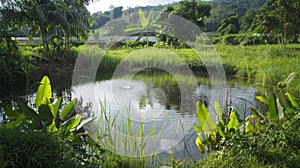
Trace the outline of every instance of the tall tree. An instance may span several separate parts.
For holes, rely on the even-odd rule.
[[[241,29],[240,31],[244,33],[249,31],[250,29],[251,31],[251,26],[254,21],[254,19],[258,13],[258,10],[257,10],[253,8],[252,8],[248,10],[245,14],[240,20],[241,26],[240,24]]]
[[[255,19],[254,25],[252,26],[253,28],[254,29],[260,33],[273,35],[276,34],[281,34],[282,39],[282,43],[293,42],[297,42],[298,36],[300,33],[300,0],[267,0],[266,2]]]
[[[22,24],[25,19],[26,19],[25,14],[25,13],[20,10],[18,5],[18,1],[11,1],[1,0],[0,3],[0,42],[6,41],[8,48],[12,48],[10,47],[14,46],[14,42],[11,38],[15,36],[14,33]]]
[[[17,26],[16,22],[17,23],[22,26],[26,25],[26,26],[30,27],[30,31],[29,36],[36,35],[34,34],[40,33],[43,45],[48,50],[49,48],[48,41],[50,37],[61,35],[65,37],[67,43],[71,37],[82,38],[86,38],[88,25],[90,20],[90,16],[88,11],[85,6],[91,1],[89,0],[12,0],[1,0],[1,21],[5,21],[10,24]],[[19,16],[13,18],[10,16]]]
[[[220,26],[222,20],[227,19],[232,16],[236,16],[240,19],[247,14],[248,10],[253,9],[257,11],[264,4],[266,0],[213,0],[208,2],[212,7],[211,13],[211,17],[207,19],[206,26],[208,31],[217,31],[217,30]],[[244,23],[240,20],[241,24]],[[245,25],[243,25],[243,29]]]
[[[218,33],[222,34],[220,35],[229,34],[236,34],[238,33],[240,29],[240,25],[239,18],[236,16],[232,16],[227,19],[223,19],[221,22],[221,24],[219,28],[218,29]]]
[[[177,15],[182,17],[192,22],[202,29],[205,29],[205,25],[204,20],[210,16],[210,12],[212,8],[207,2],[198,1],[194,0],[188,1],[190,0],[182,0],[184,1],[180,1],[178,6],[172,7],[168,7],[163,11],[165,12]]]

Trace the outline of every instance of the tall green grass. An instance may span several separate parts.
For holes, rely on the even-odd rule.
[[[147,162],[149,153],[147,153],[147,144],[150,140],[155,143],[167,124],[166,123],[162,126],[158,125],[158,121],[154,122],[150,129],[145,130],[145,123],[141,118],[138,123],[130,118],[130,113],[131,109],[126,108],[113,111],[107,107],[105,100],[99,100],[99,106],[100,110],[99,115],[95,123],[90,123],[86,129],[92,139],[101,146],[107,150],[111,154],[106,155],[107,159],[112,161],[112,164],[116,164],[115,167],[122,166],[124,164],[128,167],[146,167]],[[163,115],[165,111],[161,111],[161,115]],[[153,155],[157,152],[153,151]],[[108,164],[106,160],[104,164]]]
[[[234,46],[216,45],[216,48],[222,60],[224,65],[234,67],[238,70],[236,76],[240,78],[244,78],[247,80],[251,80],[254,84],[259,86],[268,87],[272,89],[280,82],[284,80],[290,73],[295,72],[297,73],[297,77],[300,73],[300,69],[298,67],[300,59],[300,51],[299,49],[300,45],[288,45],[285,47],[278,45],[271,45],[249,46]],[[288,85],[286,89],[294,93],[299,94],[300,84],[300,78],[296,77],[294,81]]]
[[[275,45],[243,46],[216,45],[215,47],[217,52],[221,59],[226,75],[233,75],[240,79],[247,80],[251,83],[260,87],[267,87],[276,86],[278,82],[283,81],[291,72],[296,72],[296,74],[300,74],[300,70],[298,67],[300,59],[300,45],[294,44],[285,46]],[[201,58],[214,62],[214,60],[206,59],[215,54],[214,50],[212,48],[203,50],[203,52],[200,52],[200,58],[193,49],[155,49],[151,48],[141,49],[130,49],[130,48],[105,51],[106,52],[101,51],[95,47],[81,47],[90,54],[85,54],[90,57],[93,56],[93,57],[101,55],[103,56],[99,69],[101,71],[112,71],[116,69],[116,67],[121,67],[125,70],[136,70],[133,68],[138,68],[147,66],[151,66],[161,68],[167,67],[170,68],[178,68],[184,66],[189,66],[192,70],[205,71],[205,65],[215,65],[212,63],[204,62]],[[295,81],[288,85],[286,89],[291,92],[295,92],[299,96],[300,84],[300,78],[296,77]]]

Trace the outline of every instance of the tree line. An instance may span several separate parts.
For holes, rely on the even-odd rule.
[[[265,36],[273,36],[280,37],[282,43],[295,43],[299,42],[300,27],[300,0],[214,0],[205,2],[193,0],[184,0],[182,1],[173,3],[173,4],[143,7],[144,12],[145,11],[157,10],[174,14],[181,16],[193,22],[205,31],[212,32],[217,32],[221,36],[231,34],[235,34],[250,33]],[[119,11],[119,18],[122,14],[129,14],[135,12],[137,12],[140,7],[132,8],[122,11],[120,7],[104,12],[98,12],[92,15],[92,19],[96,24],[92,27],[95,29],[102,26],[110,20],[116,17],[112,17],[112,13]]]
[[[209,31],[217,31],[220,35],[244,33],[251,32],[259,34],[266,36],[273,36],[278,35],[281,37],[282,43],[295,43],[299,42],[300,26],[300,0],[215,0],[211,2],[212,8],[212,17],[208,21],[206,26]]]
[[[246,33],[250,32],[260,34],[267,36],[279,35],[283,43],[293,42],[294,43],[299,42],[300,27],[300,0],[214,0],[205,2],[193,0],[185,0],[167,5],[149,6],[143,8],[144,11],[157,10],[167,12],[181,16],[193,22],[204,30],[210,32],[217,31],[219,35]],[[12,37],[17,36],[20,30],[25,30],[27,37],[39,36],[45,49],[49,51],[49,41],[58,40],[63,41],[67,48],[72,39],[79,40],[86,40],[88,36],[89,31],[96,29],[104,25],[110,20],[120,17],[124,14],[129,14],[133,12],[137,12],[139,8],[130,8],[125,10],[121,7],[112,7],[110,11],[101,12],[97,12],[91,15],[86,7],[93,0],[0,0],[1,5],[0,10],[0,40],[7,43],[8,45],[12,44]]]

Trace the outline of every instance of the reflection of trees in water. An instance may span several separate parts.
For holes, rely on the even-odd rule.
[[[176,82],[177,75],[176,77],[175,77],[168,73],[164,71],[142,71],[135,75],[134,79],[139,80],[141,80],[147,84],[146,95],[142,95],[138,98],[140,107],[145,107],[147,100],[150,105],[154,103],[153,102],[152,98],[149,94],[151,90],[157,88],[161,89],[164,93],[165,97],[157,95],[159,93],[156,93],[155,97],[160,103],[164,103],[167,110],[172,109],[179,111],[181,107],[180,108],[181,100],[181,93],[179,85],[177,81]],[[194,86],[193,85],[186,82],[185,83],[184,90],[195,90],[190,88]],[[183,76],[178,79],[177,80],[182,80],[181,82],[185,81],[184,76]]]
[[[84,103],[82,98],[81,96],[78,100],[77,98],[76,111],[77,114],[81,114],[83,119],[95,117],[91,115],[94,114],[91,112],[93,111],[92,108],[93,105],[92,102],[88,102],[84,104],[82,103]]]

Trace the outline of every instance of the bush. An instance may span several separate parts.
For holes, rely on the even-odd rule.
[[[59,50],[53,49],[49,51],[47,51],[42,47],[41,46],[39,47],[34,48],[33,55],[39,57],[43,59],[49,60],[60,63],[69,64],[74,64],[78,55],[79,51],[77,47],[73,47],[60,49]]]
[[[298,102],[288,93],[286,93],[288,100],[283,99],[285,103],[281,106],[278,100],[276,96],[270,96],[269,100],[262,98],[263,97],[257,99],[268,101],[267,105],[269,109],[267,113],[265,113],[258,109],[252,110],[255,121],[249,120],[243,123],[247,125],[243,128],[241,123],[236,126],[240,127],[236,131],[229,134],[226,131],[222,132],[224,135],[222,139],[217,141],[216,145],[214,144],[209,144],[216,150],[210,154],[207,158],[200,162],[206,167],[286,167],[300,167],[300,136],[299,132],[300,124],[300,114]],[[282,106],[283,111],[273,108],[273,107]],[[230,123],[226,126],[230,132]],[[233,119],[230,114],[229,123]],[[219,138],[217,132],[215,140]],[[272,103],[274,99],[278,103]],[[279,117],[279,113],[283,113],[281,117]],[[209,143],[213,140],[208,139]],[[290,106],[287,102],[291,102]],[[222,126],[222,122],[218,123]],[[198,145],[202,145],[200,141]],[[220,127],[221,130],[224,127]]]
[[[61,145],[58,140],[58,138],[54,134],[50,134],[46,132],[36,131],[30,130],[24,131],[20,129],[9,129],[2,127],[0,130],[0,163],[1,163],[0,167],[45,167],[43,166],[52,167],[60,161],[61,151],[60,147]]]
[[[16,48],[8,48],[4,43],[0,44],[0,80],[2,84],[10,84],[14,81],[15,81],[17,74],[19,74],[23,72],[22,66],[27,63],[29,63],[28,57],[24,57],[22,56],[20,51]]]

